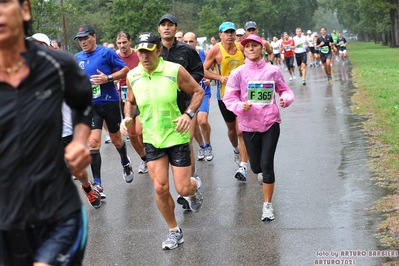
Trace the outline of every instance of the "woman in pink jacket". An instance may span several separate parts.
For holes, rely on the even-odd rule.
[[[288,107],[294,100],[294,94],[286,84],[279,67],[266,63],[263,57],[263,43],[261,38],[255,35],[251,35],[241,42],[244,48],[244,52],[246,57],[245,64],[240,66],[231,72],[226,87],[224,102],[227,108],[238,116],[238,127],[243,133],[244,140],[248,153],[251,166],[253,172],[258,174],[258,180],[263,181],[263,189],[264,199],[263,210],[261,220],[274,220],[272,201],[275,180],[274,167],[274,156],[280,132],[279,124],[281,123],[279,108],[277,105],[275,94],[279,94],[279,106],[283,108]]]

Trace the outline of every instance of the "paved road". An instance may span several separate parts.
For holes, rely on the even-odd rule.
[[[107,198],[102,207],[96,211],[83,199],[88,213],[90,226],[89,241],[85,258],[85,265],[271,265],[315,265],[318,260],[351,259],[358,265],[381,265],[386,259],[367,256],[351,256],[343,257],[341,251],[366,251],[379,249],[375,236],[375,228],[379,221],[379,217],[367,209],[386,192],[370,182],[371,175],[367,168],[367,143],[361,128],[362,119],[352,113],[350,107],[353,88],[350,79],[350,66],[335,65],[333,76],[335,81],[328,85],[322,68],[309,69],[306,87],[302,85],[300,80],[289,82],[296,99],[292,106],[281,111],[283,121],[275,160],[276,184],[274,197],[275,221],[263,223],[260,218],[262,209],[262,191],[254,174],[250,173],[247,183],[238,182],[234,177],[236,167],[233,161],[233,152],[227,137],[227,131],[217,106],[215,92],[212,99],[210,117],[212,128],[212,142],[216,159],[210,162],[196,162],[203,184],[204,205],[199,213],[183,212],[180,205],[176,206],[177,219],[184,232],[185,243],[175,250],[163,251],[160,245],[167,235],[167,227],[156,206],[152,184],[148,174],[136,175],[133,184],[126,184],[123,180],[117,152],[111,144],[103,145],[102,149],[104,186]],[[139,161],[137,155],[129,145],[129,154],[137,168]],[[331,251],[339,252],[338,257],[332,257]],[[173,197],[177,196],[172,185]]]

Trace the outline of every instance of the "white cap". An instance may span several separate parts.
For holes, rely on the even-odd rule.
[[[51,46],[51,44],[50,40],[48,36],[42,33],[36,33],[30,37],[34,39],[37,41],[44,43],[48,46]]]
[[[312,32],[313,31],[309,30],[308,29],[307,34],[311,34]]]
[[[244,35],[245,34],[245,30],[242,28],[238,28],[236,31],[236,35]]]

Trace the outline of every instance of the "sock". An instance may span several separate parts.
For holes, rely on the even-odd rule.
[[[210,147],[211,145],[211,143],[206,144],[205,142],[205,147]]]
[[[141,160],[145,162],[146,162],[147,158],[146,160],[146,156],[145,154],[142,158],[141,156]]]
[[[169,228],[169,231],[180,231],[180,230],[179,226],[177,226],[173,228]]]
[[[204,143],[205,144],[201,145],[200,146],[201,149],[205,149],[206,148],[206,144]]]
[[[95,182],[100,184],[101,184],[101,161],[102,163],[101,156],[99,150],[91,150],[90,152],[92,159],[91,168],[92,172]],[[100,181],[98,182],[96,180],[96,179]]]
[[[103,184],[101,182],[101,178],[94,178],[93,181],[94,179],[94,183],[96,183],[100,185]]]
[[[242,167],[246,169],[247,169],[247,163],[245,162],[241,162],[240,165],[240,167]]]
[[[83,188],[86,193],[92,192],[90,191],[92,190],[91,186],[88,186],[87,188],[82,185]]]
[[[238,147],[233,147],[235,153],[238,154],[239,154],[239,150]]]
[[[122,147],[120,148],[116,148],[118,152],[119,153],[121,158],[121,162],[122,166],[123,166],[129,163],[129,160],[127,156],[127,153],[126,144],[124,140]]]

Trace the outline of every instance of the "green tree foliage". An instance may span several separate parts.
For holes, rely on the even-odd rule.
[[[58,35],[61,31],[61,22],[60,18],[61,14],[61,10],[57,0],[32,0],[30,4],[31,4],[32,10],[33,22],[32,24],[34,33],[44,33],[50,36]]]
[[[147,31],[151,31],[157,34],[158,21],[161,16],[170,11],[170,5],[164,0],[154,0],[150,1],[146,0],[132,0],[128,1],[124,0],[115,0],[107,5],[110,11],[110,18],[104,28],[105,32],[101,40],[111,42],[109,41],[114,41],[117,32],[121,30],[125,30],[131,35],[133,40],[142,32]]]

